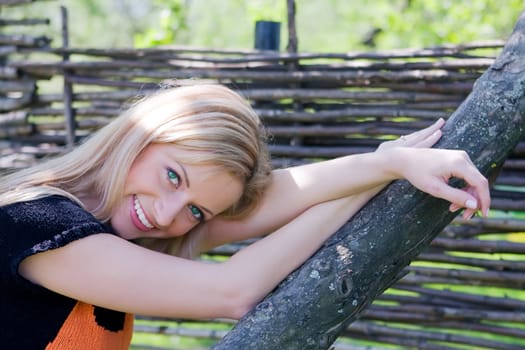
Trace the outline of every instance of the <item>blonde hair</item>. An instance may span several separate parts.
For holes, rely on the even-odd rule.
[[[208,84],[196,84],[188,86],[162,89],[136,103],[114,120],[69,153],[4,177],[0,179],[0,206],[54,194],[64,195],[80,203],[79,198],[88,195],[100,198],[98,205],[91,213],[103,222],[109,221],[112,209],[121,199],[127,174],[133,162],[143,149],[151,143],[169,143],[191,152],[191,157],[181,160],[190,164],[209,164],[217,166],[242,181],[245,186],[241,199],[221,215],[232,217],[242,216],[256,205],[269,180],[270,168],[265,135],[259,118],[245,99],[230,89],[220,85]]]

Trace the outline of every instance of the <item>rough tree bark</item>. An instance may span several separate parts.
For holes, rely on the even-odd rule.
[[[411,262],[456,215],[448,211],[448,203],[429,196],[415,189],[405,181],[396,181],[372,200],[334,235],[319,251],[277,287],[275,291],[242,319],[213,349],[263,349],[267,350],[296,349],[328,349],[342,331],[381,293],[399,278],[401,270]],[[524,134],[525,122],[525,14],[522,13],[513,32],[502,51],[493,64],[477,81],[471,93],[445,124],[443,138],[435,147],[466,150],[478,168],[488,177],[499,167]]]

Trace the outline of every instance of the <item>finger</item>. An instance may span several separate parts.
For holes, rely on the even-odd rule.
[[[489,184],[487,178],[482,175],[476,167],[467,153],[463,151],[459,151],[460,157],[460,161],[456,163],[455,169],[451,173],[452,177],[455,177],[464,180],[466,184],[463,189],[466,193],[475,198],[478,204],[478,208],[482,211],[482,215],[487,217],[490,206],[490,197]]]
[[[426,138],[419,141],[413,145],[413,147],[418,148],[429,148],[433,146],[442,136],[442,134],[441,130],[438,130]]]
[[[463,219],[467,220],[477,213],[477,210],[473,209],[468,209],[468,208],[464,210],[462,215]],[[455,212],[461,209],[462,209],[462,207],[454,203],[452,203],[449,208],[449,209],[451,212]]]
[[[477,211],[478,210],[470,209],[465,209],[462,215],[463,219],[468,220],[472,218]]]
[[[476,196],[472,195],[468,190],[456,188],[451,186],[446,183],[436,179],[433,184],[429,184],[428,190],[422,189],[426,192],[432,195],[432,196],[446,200],[450,202],[449,210],[454,212],[462,208],[464,208],[476,211],[479,209],[479,201]]]
[[[477,209],[469,208],[471,209],[467,208],[463,211],[462,217],[467,220],[471,218],[472,216],[476,214],[478,210]],[[455,203],[451,203],[449,207],[450,212],[454,212],[453,213],[463,208],[463,206],[461,206]],[[477,203],[479,203],[479,201],[478,200],[475,204],[476,208],[477,207]]]
[[[476,198],[478,205],[480,211],[481,209],[481,205],[482,201],[475,189],[473,187],[467,186],[464,190],[466,191],[474,197]]]
[[[437,131],[441,129],[445,122],[443,118],[441,118],[429,126],[425,128],[410,134],[406,136],[408,139],[412,139],[416,141],[416,142],[419,141],[423,140],[433,134]]]
[[[463,207],[473,210],[473,212],[467,211],[464,217],[469,215],[471,216],[479,209],[484,217],[487,217],[490,206],[490,191],[488,181],[478,170],[465,152],[463,160],[467,162],[467,166],[461,165],[461,172],[456,172],[453,177],[464,179],[466,186],[459,190],[461,192],[453,191],[451,186],[444,192],[443,196],[451,196],[448,200],[452,202],[451,206],[449,208],[452,212],[456,211]],[[457,199],[452,199],[455,195]]]
[[[434,123],[428,127],[407,135],[401,137],[399,140],[402,141],[402,146],[411,147],[429,147],[436,143],[441,136],[441,128],[444,124],[444,119],[440,118]]]
[[[473,166],[468,168],[461,177],[468,184],[464,189],[465,193],[467,193],[476,200],[478,208],[481,210],[483,216],[487,217],[491,202],[490,195],[488,180]]]
[[[429,126],[428,127],[421,130],[419,132],[423,138],[432,134],[443,127],[445,123],[445,121],[443,118],[439,118],[439,119]]]
[[[451,212],[455,212],[461,209],[463,207],[461,206],[460,206],[454,203],[451,203],[449,207],[449,211]]]

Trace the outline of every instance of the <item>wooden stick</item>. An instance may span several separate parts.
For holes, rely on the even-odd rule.
[[[125,58],[134,57],[143,59],[145,58],[165,60],[168,57],[176,57],[182,53],[195,53],[204,54],[201,56],[194,56],[193,59],[198,60],[209,60],[213,62],[220,62],[222,61],[210,57],[214,55],[236,55],[244,57],[237,58],[237,62],[268,61],[275,61],[286,62],[286,61],[327,59],[340,60],[381,60],[415,58],[456,57],[465,57],[464,52],[481,49],[499,49],[503,46],[504,42],[500,40],[482,41],[458,45],[445,45],[437,47],[421,49],[406,48],[406,49],[383,50],[380,52],[359,52],[337,53],[282,53],[275,52],[271,54],[266,52],[260,53],[254,50],[225,50],[201,49],[182,47],[154,48],[144,49],[68,49],[68,53],[81,55],[104,56],[114,58]],[[61,55],[63,51],[59,48],[48,51]]]
[[[436,341],[448,343],[454,343],[465,344],[473,346],[489,347],[492,349],[511,350],[519,350],[521,346],[484,339],[480,339],[479,337],[459,335],[448,333],[449,334],[418,330],[398,329],[391,327],[371,324],[369,323],[366,324],[358,321],[353,324],[345,334],[350,336],[360,334],[366,335],[368,337],[372,336],[373,338],[383,335],[388,335],[397,338],[412,339],[416,339],[428,341]]]
[[[418,257],[417,261],[426,261],[450,264],[454,264],[468,266],[477,267],[485,269],[511,271],[517,272],[521,271],[525,271],[525,261],[515,261],[495,260],[468,258],[447,255],[443,253],[423,253]]]
[[[492,297],[485,295],[479,295],[468,293],[464,293],[456,291],[444,290],[440,290],[431,288],[415,286],[396,286],[397,289],[418,293],[421,296],[436,296],[446,300],[452,300],[461,302],[463,306],[470,305],[478,306],[486,309],[491,308],[495,310],[500,310],[505,309],[508,311],[512,311],[525,309],[525,301],[509,298],[511,297]],[[422,303],[422,305],[428,304],[428,299],[425,299],[425,303]]]
[[[32,2],[36,1],[34,0],[2,0],[1,4],[0,2],[0,6],[18,5],[26,4]]]
[[[68,70],[64,70],[63,74],[64,78],[63,87],[63,97],[64,113],[66,137],[66,144],[69,149],[73,149],[76,143],[75,120],[75,114],[72,106],[73,102],[73,89],[72,84],[69,80],[70,73]],[[62,26],[61,30],[63,47],[66,48],[69,46],[68,23],[68,14],[65,6],[60,6],[61,14],[61,22]],[[64,53],[62,59],[65,63],[69,62],[69,54]]]
[[[521,243],[516,243],[505,241],[484,241],[472,239],[463,239],[461,240],[438,237],[431,243],[431,247],[436,247],[451,250],[471,252],[498,253],[508,253],[525,254],[525,244]]]
[[[42,25],[46,25],[50,24],[50,20],[46,18],[35,18],[31,19],[19,19],[15,20],[11,19],[0,19],[0,26],[21,26]],[[7,1],[9,0],[2,0],[2,5]]]
[[[356,72],[351,70],[338,72],[330,71],[311,71],[275,72],[271,70],[243,71],[236,71],[201,69],[187,69],[185,70],[173,70],[170,75],[172,79],[214,78],[219,79],[248,79],[267,82],[273,82],[277,81],[286,83],[312,81],[351,81],[363,83],[378,82],[404,82],[425,80],[431,82],[447,80],[460,81],[473,80],[479,77],[479,73],[461,73],[451,72],[441,69],[430,70],[400,71],[370,71]],[[97,70],[101,73],[101,69],[114,68],[122,69],[127,68],[174,68],[168,63],[121,60],[115,61],[91,62],[63,62],[49,63],[15,62],[10,66],[27,70],[38,69],[72,69]]]
[[[17,111],[15,112],[11,112],[4,114],[0,114],[0,127],[13,126],[18,126],[25,125],[27,122],[28,115],[26,111]]]
[[[14,68],[10,67],[0,66],[0,78],[5,79],[14,79],[18,77],[18,70]]]
[[[0,44],[5,45],[13,45],[25,47],[43,47],[48,46],[51,41],[48,37],[42,36],[37,37],[33,37],[26,35],[10,35],[0,34]]]
[[[33,80],[19,80],[17,81],[3,81],[0,85],[0,93],[16,92],[33,93],[36,89],[36,82]]]
[[[287,14],[288,22],[287,20],[288,30],[288,37],[287,52],[291,54],[296,54],[298,51],[298,40],[296,28],[296,5],[295,0],[287,0]]]

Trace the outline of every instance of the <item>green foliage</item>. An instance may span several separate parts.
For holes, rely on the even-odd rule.
[[[385,21],[375,18],[375,25],[383,30],[376,40],[379,47],[421,47],[438,45],[444,43],[461,43],[487,39],[504,39],[509,35],[514,24],[523,7],[523,0],[509,0],[503,3],[498,0],[471,0],[467,1],[439,0],[406,0],[397,11],[389,11]]]
[[[286,47],[287,37],[287,0],[148,0],[142,1],[116,0],[64,0],[59,1],[39,1],[23,6],[2,9],[2,15],[10,18],[35,16],[51,18],[52,24],[45,31],[47,35],[54,37],[53,45],[60,46],[60,4],[68,8],[70,20],[70,45],[76,47],[150,47],[160,45],[178,45],[224,49],[249,49],[253,47],[255,22],[259,20],[281,21],[281,43]],[[398,48],[434,46],[449,43],[464,43],[474,41],[507,38],[524,6],[524,0],[376,0],[366,2],[342,0],[296,0],[296,24],[298,36],[299,51],[322,52],[338,52]],[[21,28],[12,28],[20,33]],[[31,28],[33,33],[40,28]]]
[[[364,6],[362,1],[330,0],[296,0],[296,21],[300,51],[335,52],[376,49],[434,46],[449,43],[464,43],[478,40],[505,39],[510,33],[515,22],[523,7],[523,0],[508,0],[503,3],[498,0],[376,0]],[[281,42],[286,42],[286,27],[287,15],[286,0],[275,1],[263,0],[195,0],[185,2],[185,11],[173,12],[170,6],[181,1],[155,0],[158,8],[164,8],[174,15],[166,19],[172,23],[186,23],[184,34],[176,31],[169,33],[169,25],[162,20],[138,36],[141,40],[135,42],[141,46],[152,46],[160,43],[220,48],[244,49],[253,47],[253,30],[255,21],[260,19],[282,21]]]
[[[239,6],[245,6],[247,14],[253,22],[260,20],[274,21],[278,21],[282,22],[286,21],[287,15],[286,0],[282,0],[278,2],[265,0],[253,0],[249,1],[243,0],[236,0]]]
[[[145,30],[134,35],[134,43],[136,47],[147,47],[170,44],[175,42],[179,34],[187,30],[188,30],[187,19],[187,7],[185,5],[183,0],[172,0],[168,1],[160,0],[152,0],[155,9],[157,9],[158,25],[156,26],[146,28]]]

